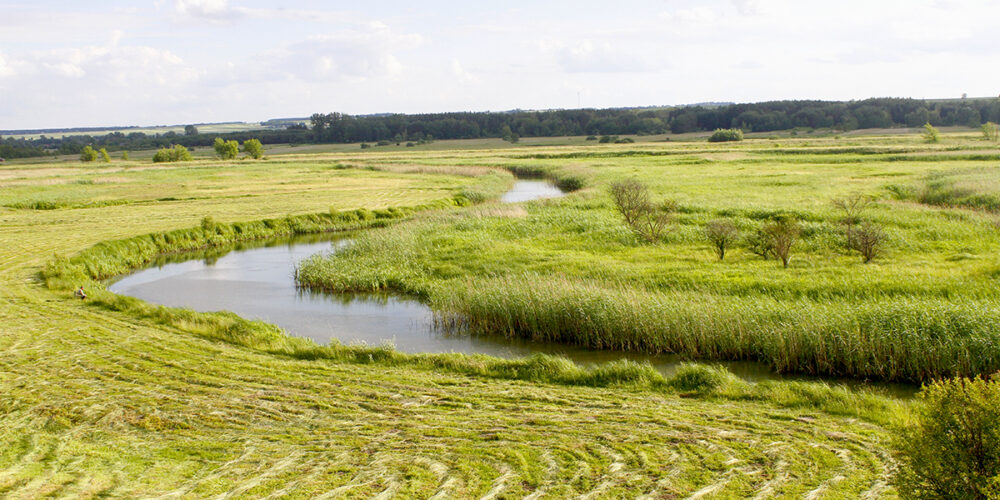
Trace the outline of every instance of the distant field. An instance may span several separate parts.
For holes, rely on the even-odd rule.
[[[744,383],[724,376],[700,390],[653,377],[641,365],[614,365],[587,372],[554,358],[514,361],[449,355],[407,357],[386,349],[318,346],[276,334],[266,325],[117,299],[88,280],[93,300],[75,301],[68,289],[44,287],[38,272],[104,242],[139,237],[144,246],[176,237],[211,243],[203,217],[244,230],[304,220],[330,225],[341,211],[420,205],[461,196],[493,198],[514,179],[506,171],[583,179],[584,187],[566,198],[505,209],[489,205],[424,212],[361,235],[353,249],[323,264],[330,286],[403,288],[421,295],[435,307],[506,334],[617,348],[624,342],[658,342],[674,351],[697,346],[704,359],[735,357],[727,349],[743,349],[747,359],[778,351],[798,355],[782,368],[880,370],[885,378],[953,364],[974,368],[995,362],[996,348],[976,350],[979,340],[995,347],[997,233],[990,201],[997,193],[1000,148],[965,132],[947,134],[940,145],[924,145],[915,134],[886,136],[789,135],[714,146],[692,137],[637,136],[635,144],[599,145],[581,138],[523,139],[516,147],[495,139],[436,142],[418,147],[333,145],[269,148],[269,160],[221,162],[198,149],[196,162],[153,165],[143,153],[107,164],[85,164],[71,158],[8,162],[0,167],[0,401],[0,496],[232,497],[547,497],[894,498],[887,429],[904,418],[909,404],[886,396],[817,383]],[[806,229],[788,270],[740,248],[718,263],[701,236],[706,221],[727,216],[748,232],[779,211],[799,216]],[[613,214],[606,193],[608,182],[629,176],[648,183],[656,201],[674,200],[676,227],[659,245],[643,244]],[[886,256],[869,265],[839,246],[841,227],[829,200],[857,191],[878,198],[868,217],[885,226],[890,237]],[[850,342],[881,340],[904,355],[868,358]],[[889,311],[892,325],[856,322],[858,311]],[[866,338],[839,329],[862,324]],[[899,366],[865,365],[898,358]],[[911,343],[895,342],[909,331]]]
[[[75,131],[23,134],[0,134],[6,137],[11,137],[19,139],[36,139],[43,135],[47,137],[56,137],[86,135],[95,136],[104,135],[115,132],[126,134],[138,132],[150,135],[172,132],[183,136],[185,129],[185,125],[175,125],[171,126],[157,126],[117,129],[113,128],[88,131]],[[197,125],[199,133],[215,134],[268,129],[258,123],[225,123]]]

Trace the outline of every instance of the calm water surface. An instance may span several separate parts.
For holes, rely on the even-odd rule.
[[[350,295],[315,292],[296,287],[293,270],[299,261],[317,253],[334,252],[350,243],[350,237],[342,234],[320,234],[263,242],[252,242],[224,250],[166,256],[151,266],[119,279],[109,286],[109,290],[161,305],[189,308],[203,312],[227,310],[246,318],[263,320],[283,328],[288,334],[312,339],[321,345],[336,340],[344,344],[361,343],[371,345],[390,343],[398,350],[409,353],[430,352],[482,353],[507,358],[515,358],[539,352],[564,355],[582,365],[621,359],[647,361],[668,376],[681,363],[678,357],[614,351],[588,350],[560,344],[533,343],[506,339],[443,333],[434,328],[431,309],[417,300],[389,295]],[[519,181],[503,201],[516,202],[563,195],[558,189],[548,183],[536,181]],[[735,374],[749,380],[780,378],[763,364],[747,362],[722,363]],[[897,394],[913,393],[908,387],[886,386]]]

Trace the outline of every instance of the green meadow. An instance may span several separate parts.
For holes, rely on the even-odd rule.
[[[300,283],[336,291],[390,290],[424,297],[436,310],[442,323],[481,333],[571,343],[602,349],[625,349],[682,354],[695,359],[761,360],[779,371],[919,383],[943,376],[989,374],[1000,369],[997,247],[1000,243],[997,219],[1000,152],[980,141],[956,139],[943,145],[924,145],[911,137],[789,142],[751,141],[737,145],[684,144],[676,146],[617,148],[436,160],[442,164],[457,162],[545,176],[582,178],[585,187],[564,198],[531,203],[514,208],[492,207],[422,218],[388,229],[365,233],[346,251],[305,262],[298,271]],[[727,219],[748,239],[767,222],[784,218],[798,220],[802,234],[792,247],[790,267],[760,256],[741,241],[720,262],[704,234],[708,221]],[[614,208],[606,189],[610,182],[634,178],[648,185],[652,198],[672,220],[662,238],[650,243],[631,231]],[[832,202],[860,195],[873,201],[859,218],[882,228],[886,236],[883,254],[868,264],[847,243],[844,215]]]
[[[103,165],[69,161],[8,161],[0,172],[0,497],[543,498],[895,498],[890,433],[910,418],[911,403],[881,392],[816,381],[745,382],[710,363],[730,359],[761,361],[782,372],[920,383],[943,375],[992,373],[1000,369],[996,199],[1000,149],[969,134],[947,133],[940,144],[926,145],[916,135],[754,138],[738,143],[709,144],[697,138],[605,145],[576,141],[498,147],[491,141],[445,147],[310,151],[309,146],[268,150],[269,160],[223,162],[207,158],[176,164],[151,164],[142,154]],[[584,367],[551,355],[509,361],[482,355],[400,353],[387,346],[320,345],[227,312],[205,313],[158,306],[107,292],[103,280],[146,265],[164,254],[226,247],[242,241],[330,231],[356,231],[355,243],[339,253],[311,258],[297,270],[301,284],[336,291],[386,291],[418,296],[433,308],[439,323],[464,335],[501,335],[594,347],[676,353],[694,361],[667,378],[648,365],[626,362]],[[746,236],[779,217],[798,220],[802,230],[787,269],[750,251],[742,241],[719,262],[703,233],[708,221],[727,218]],[[667,233],[651,243],[624,225],[607,195],[610,182],[634,178],[647,185],[659,211],[671,218]],[[875,200],[862,217],[885,229],[885,253],[869,264],[844,245],[844,227],[831,201],[859,193]],[[572,191],[562,198],[511,205],[496,201],[517,177],[545,177]],[[84,284],[88,300],[73,299],[72,290]]]

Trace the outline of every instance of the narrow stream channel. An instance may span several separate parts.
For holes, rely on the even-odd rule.
[[[430,308],[417,300],[389,295],[351,295],[316,292],[298,288],[294,280],[295,264],[316,253],[335,251],[350,242],[350,234],[315,234],[260,242],[250,242],[222,250],[218,249],[166,256],[146,268],[118,279],[107,288],[112,292],[171,307],[184,307],[205,312],[227,310],[246,318],[262,320],[283,328],[288,334],[309,338],[323,345],[335,339],[345,344],[359,343],[378,345],[388,342],[403,353],[438,352],[480,353],[507,358],[520,357],[540,352],[563,355],[580,364],[590,364],[621,359],[649,362],[668,377],[682,361],[677,356],[583,349],[574,346],[442,333],[434,328]],[[544,181],[519,181],[501,200],[510,203],[562,196],[558,188]],[[751,381],[784,378],[760,363],[746,362],[721,362],[724,366],[738,376]],[[915,389],[906,385],[878,384],[898,396],[911,396]]]

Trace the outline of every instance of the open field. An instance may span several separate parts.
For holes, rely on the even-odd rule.
[[[231,222],[268,220],[314,220],[317,227],[338,228],[330,211],[416,206],[478,192],[491,197],[510,175],[473,175],[469,170],[538,168],[560,176],[584,176],[587,187],[562,200],[527,204],[522,211],[479,207],[419,213],[362,237],[336,277],[353,288],[364,271],[389,286],[421,293],[433,304],[461,314],[481,305],[474,291],[523,290],[525,275],[537,278],[541,292],[566,282],[575,294],[580,282],[604,292],[710,295],[723,302],[765,294],[777,304],[819,302],[828,310],[870,299],[903,298],[992,319],[996,237],[989,214],[890,197],[885,185],[920,186],[941,171],[988,178],[1000,152],[983,143],[949,135],[941,146],[926,147],[913,138],[787,139],[710,147],[703,143],[525,147],[521,148],[276,154],[267,162],[157,164],[135,161],[101,165],[13,162],[0,167],[0,392],[0,494],[14,498],[112,496],[354,497],[617,498],[621,497],[822,498],[894,497],[888,483],[894,462],[885,448],[889,427],[905,417],[907,403],[820,384],[776,383],[749,385],[720,375],[720,385],[697,389],[628,364],[588,372],[551,358],[509,362],[477,357],[400,355],[384,349],[314,346],[233,317],[154,308],[92,288],[92,301],[73,300],[68,290],[43,286],[38,273],[57,256],[97,256],[96,244],[174,230],[193,246],[233,236]],[[747,228],[770,210],[794,210],[813,228],[787,270],[739,250],[719,264],[698,237],[700,224],[726,210]],[[676,229],[661,246],[641,245],[612,215],[602,186],[621,175],[636,175],[650,183],[657,198],[674,198],[682,208]],[[869,266],[839,251],[829,198],[858,190],[880,195],[872,213],[892,234],[889,255]],[[205,215],[221,223],[210,235],[198,227]],[[238,227],[255,231],[285,227],[249,222]],[[495,307],[516,315],[521,305],[499,301]],[[122,242],[107,249],[137,249]]]

